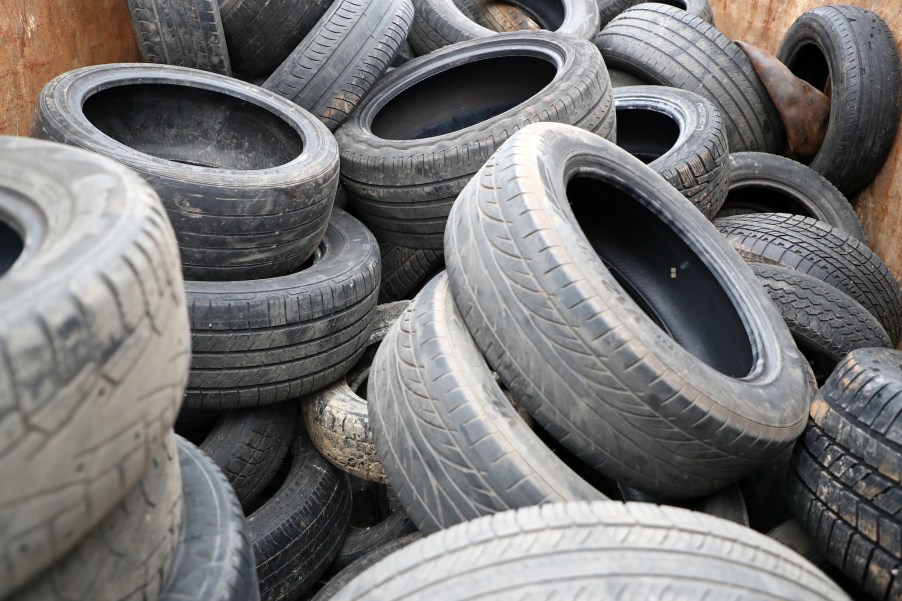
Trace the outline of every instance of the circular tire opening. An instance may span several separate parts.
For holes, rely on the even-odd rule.
[[[796,51],[787,64],[790,70],[798,77],[804,80],[819,90],[830,96],[830,72],[829,65],[822,51],[815,44],[805,44]]]
[[[658,111],[644,108],[618,107],[616,111],[617,135],[617,145],[647,164],[659,158],[674,147],[680,137],[680,126],[671,116]]]
[[[739,313],[715,275],[695,252],[666,224],[655,214],[627,193],[608,183],[588,177],[576,177],[568,183],[567,192],[573,213],[587,238],[612,275],[629,295],[652,320],[686,350],[711,367],[728,376],[740,378],[749,374],[754,366],[754,354],[751,341]]]
[[[415,84],[390,100],[373,118],[371,130],[374,135],[386,140],[417,140],[452,133],[480,123],[522,104],[552,82],[556,74],[556,66],[546,59],[532,56],[505,56],[478,60],[448,69]]]
[[[541,28],[550,31],[555,31],[559,29],[563,26],[566,16],[566,10],[563,3],[559,0],[508,0],[500,4],[507,4],[522,11],[530,19]]]
[[[684,10],[688,10],[688,6],[686,0],[651,0],[655,3],[666,5],[678,8]]]
[[[24,240],[18,231],[10,224],[6,222],[0,216],[0,277],[3,277],[10,270],[20,257],[24,249]]]
[[[717,217],[726,217],[738,215],[761,213],[787,213],[817,218],[800,201],[789,194],[780,190],[754,185],[743,185],[731,189]]]
[[[220,92],[169,84],[133,84],[105,89],[90,96],[83,105],[83,113],[92,124],[109,137],[140,152],[162,159],[202,167],[239,170],[255,170],[279,167],[297,158],[303,152],[303,142],[299,133],[280,117],[254,104]]]

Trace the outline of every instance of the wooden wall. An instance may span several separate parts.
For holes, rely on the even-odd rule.
[[[32,111],[37,95],[45,84],[55,76],[78,67],[113,62],[132,62],[140,60],[129,18],[126,0],[0,0],[0,135],[28,135]]]
[[[898,278],[902,279],[902,133],[897,132],[894,149],[876,180],[853,201],[864,225],[872,247],[888,264]],[[729,37],[745,41],[775,54],[785,32],[800,14],[815,7],[840,2],[825,0],[709,0],[714,12],[717,26]],[[896,36],[902,54],[902,0],[842,0],[843,3],[867,7],[882,16]]]

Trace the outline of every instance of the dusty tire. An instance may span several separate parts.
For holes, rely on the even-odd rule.
[[[179,242],[184,275],[189,279],[222,280],[274,277],[296,270],[314,253],[327,226],[338,179],[338,148],[327,129],[308,113],[288,101],[258,87],[220,75],[164,65],[130,65],[118,64],[81,68],[59,76],[46,85],[38,98],[32,135],[86,148],[129,166],[143,176],[160,195]]]
[[[602,59],[589,42],[541,32],[498,34],[490,38],[461,43],[410,62],[381,79],[347,122],[335,133],[341,150],[342,182],[349,193],[357,216],[382,240],[410,248],[441,249],[447,216],[456,196],[477,170],[512,133],[535,121],[552,120],[573,124],[613,139],[615,132],[615,116],[611,89]]]
[[[107,159],[66,146],[22,138],[0,137],[1,266],[4,271],[0,284],[0,413],[0,480],[10,484],[0,487],[0,598],[74,547],[136,484],[158,452],[174,422],[183,395],[189,357],[184,291],[175,238],[156,194],[131,171]]]
[[[902,593],[902,581],[899,577],[902,555],[899,545],[902,529],[898,519],[902,466],[902,383],[901,352],[889,349],[860,349],[852,352],[838,367],[821,389],[812,406],[809,425],[793,456],[793,475],[790,479],[790,505],[798,520],[815,542],[819,551],[848,577],[876,599],[898,599]]]
[[[182,66],[227,75],[232,75],[230,62],[217,0],[128,0],[131,21],[142,59],[146,62]]]
[[[396,552],[367,569],[332,599],[362,601],[426,600],[519,598],[528,592],[538,598],[575,599],[595,590],[594,596],[634,601],[672,597],[682,599],[724,599],[738,596],[816,601],[849,599],[837,586],[805,559],[763,535],[727,521],[686,510],[638,503],[597,502],[544,505],[485,517],[424,538]]]
[[[210,601],[259,601],[258,581],[254,563],[254,552],[248,538],[248,529],[239,504],[230,485],[221,471],[208,457],[195,446],[181,437],[177,437],[179,461],[183,486],[183,527],[172,569],[158,601],[183,601],[187,599]]]
[[[332,131],[339,127],[389,66],[409,31],[414,9],[411,0],[371,0],[362,3],[357,0],[336,0],[314,28],[262,86],[288,99],[309,111],[318,118]]]
[[[228,282],[188,281],[186,285],[192,330],[192,367],[185,399],[186,407],[213,409],[248,407],[297,399],[337,380],[353,366],[366,346],[377,297],[380,274],[378,246],[371,233],[360,222],[336,208],[333,212],[320,252],[312,265],[289,275],[276,278]]]
[[[729,161],[730,179],[727,197],[717,217],[726,217],[744,214],[763,213],[787,213],[813,217],[845,232],[867,244],[867,237],[855,212],[847,199],[829,182],[816,172],[802,164],[781,156],[764,153],[741,152],[730,154]]]
[[[481,14],[478,6],[470,10],[461,10],[454,0],[414,0],[416,11],[409,39],[412,48],[420,56],[460,42],[494,36],[499,33],[489,28],[489,24]],[[508,0],[511,5],[525,9],[544,29],[579,39],[592,41],[599,30],[598,11],[596,0]]]
[[[342,570],[362,557],[367,555],[393,541],[418,531],[415,525],[409,519],[392,491],[384,485],[369,483],[364,489],[354,492],[353,497],[364,494],[370,502],[375,501],[376,515],[367,516],[369,525],[355,525],[353,508],[352,518],[340,550],[330,566],[330,571],[334,572]],[[355,498],[352,502],[355,506],[359,503]]]
[[[781,44],[776,56],[794,73],[820,90],[828,89],[832,101],[826,136],[818,153],[808,164],[845,194],[850,196],[864,188],[879,172],[892,148],[902,111],[902,68],[894,33],[877,14],[864,8],[846,5],[817,7],[803,14],[791,25]]]
[[[444,258],[442,250],[426,249],[411,249],[384,242],[380,246],[382,265],[382,280],[380,285],[379,298],[379,303],[387,303],[409,298],[417,293],[427,281],[444,269]]]
[[[749,515],[742,490],[739,485],[733,485],[709,495],[677,505],[686,509],[709,515],[748,527],[749,523]],[[664,499],[635,490],[618,484],[618,490],[621,500],[628,502],[636,502],[651,503],[661,505],[672,505]]]
[[[727,135],[719,112],[710,101],[692,92],[658,86],[618,87],[614,92],[614,101],[617,117],[617,144],[647,164],[685,196],[710,220],[717,214],[726,197],[730,174],[729,154],[727,146]]]
[[[832,285],[858,302],[876,318],[888,333],[893,344],[898,344],[902,335],[902,295],[897,281],[886,264],[861,241],[840,230],[813,218],[778,213],[747,215],[717,219],[714,224],[740,254],[749,261],[780,265],[800,271]]]
[[[362,557],[346,567],[327,582],[311,601],[326,601],[332,598],[350,582],[368,568],[398,550],[422,538],[422,533],[413,533],[390,542]]]
[[[715,104],[720,112],[727,131],[730,152],[751,151],[779,153],[784,143],[782,122],[771,99],[745,53],[728,38],[709,23],[680,9],[656,3],[646,3],[626,11],[612,21],[596,39],[607,66],[636,75],[647,83],[685,89],[702,95]]]
[[[539,123],[515,135],[479,172],[455,202],[446,236],[446,261],[454,298],[475,341],[504,384],[544,429],[585,463],[624,485],[672,499],[706,495],[728,485],[793,442],[804,427],[808,396],[803,362],[780,316],[748,268],[704,216],[650,168],[615,145],[570,126]]]
[[[597,0],[599,6],[600,26],[602,30],[612,20],[626,10],[641,3],[648,0]],[[712,25],[715,25],[713,13],[708,0],[671,0],[660,3],[676,7],[686,11],[695,16]],[[649,0],[655,4],[655,0]]]
[[[16,601],[66,601],[74,599],[89,599],[93,601],[118,601],[132,598],[157,599],[170,570],[182,526],[182,485],[174,433],[170,435],[138,484],[125,496],[117,507],[71,551],[29,585],[14,594]]]

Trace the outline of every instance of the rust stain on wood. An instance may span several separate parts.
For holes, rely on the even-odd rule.
[[[134,62],[140,60],[125,0],[0,0],[0,135],[28,135],[34,103],[42,87],[53,77],[77,67],[114,62]]]

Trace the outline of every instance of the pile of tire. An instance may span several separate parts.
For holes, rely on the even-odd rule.
[[[695,598],[845,599],[863,592],[879,600],[900,598],[902,553],[902,353],[902,294],[893,273],[872,249],[849,199],[873,179],[888,155],[902,109],[902,69],[892,34],[877,15],[860,7],[826,6],[804,13],[787,33],[777,55],[797,75],[831,96],[831,116],[822,149],[806,165],[781,156],[786,136],[780,114],[745,53],[716,28],[705,0],[642,3],[630,0],[127,0],[144,64],[97,65],[63,73],[42,89],[30,139],[0,139],[0,472],[11,483],[0,491],[0,600],[293,601],[302,599]]]

